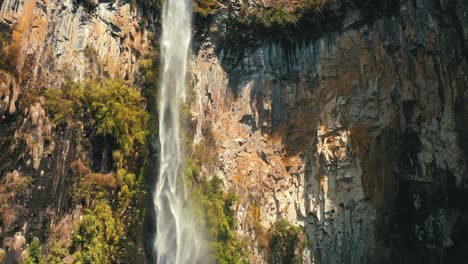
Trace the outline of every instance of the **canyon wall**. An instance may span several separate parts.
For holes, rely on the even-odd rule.
[[[366,1],[331,1],[330,18],[320,18],[324,25],[301,28],[301,32],[286,40],[243,26],[240,17],[244,8],[271,4],[272,1],[227,1],[220,1],[217,13],[210,17],[195,21],[193,53],[190,59],[190,116],[194,131],[194,146],[205,145],[202,175],[221,177],[226,189],[233,189],[239,198],[235,208],[237,220],[236,231],[248,247],[250,263],[266,263],[270,253],[266,237],[277,219],[285,219],[306,233],[307,243],[302,259],[304,263],[462,263],[467,259],[468,215],[467,201],[468,101],[468,4],[464,0]],[[65,82],[105,77],[118,78],[132,82],[140,80],[141,62],[150,47],[150,35],[143,29],[144,19],[125,1],[0,0],[0,30],[9,52],[1,55],[16,54],[15,63],[0,71],[0,238],[6,251],[5,263],[13,263],[26,259],[27,245],[36,236],[48,251],[59,241],[62,248],[69,248],[75,228],[85,211],[70,194],[77,181],[70,164],[78,160],[89,161],[92,171],[113,174],[112,148],[83,130],[56,125],[45,109],[45,97],[37,95],[38,91],[63,87]],[[136,246],[125,249],[134,253],[133,262],[142,263],[141,245],[130,239],[126,244]],[[73,263],[73,256],[65,256],[62,263]],[[386,4],[393,8],[379,12]]]
[[[44,98],[39,91],[46,89],[58,89],[68,81],[84,81],[88,79],[104,77],[117,78],[131,82],[139,78],[139,65],[149,48],[148,32],[144,30],[141,17],[126,1],[95,1],[96,6],[91,8],[72,0],[1,0],[0,28],[5,46],[10,45],[9,53],[15,51],[16,56],[9,66],[10,70],[0,70],[0,175],[1,181],[0,196],[1,206],[0,247],[7,250],[5,263],[13,263],[26,259],[26,244],[34,237],[38,237],[46,250],[50,250],[57,243],[64,248],[70,246],[72,234],[84,210],[71,197],[76,179],[71,172],[70,164],[78,160],[89,161],[97,172],[108,173],[113,169],[111,159],[112,153],[105,144],[90,137],[89,132],[54,124],[44,108]],[[134,255],[144,255],[135,249]]]
[[[252,31],[236,32],[236,27],[231,27],[243,6],[235,1],[227,1],[215,17],[204,24],[195,36],[194,51],[191,61],[191,84],[193,91],[191,104],[192,120],[196,129],[195,146],[209,140],[215,142],[209,152],[215,152],[217,158],[204,166],[204,174],[220,176],[227,188],[233,188],[240,198],[236,212],[238,220],[237,232],[250,243],[253,263],[265,262],[267,249],[261,247],[262,235],[277,219],[286,219],[304,230],[309,242],[302,260],[311,263],[461,263],[466,259],[467,233],[467,146],[466,127],[468,123],[467,90],[468,5],[463,1],[401,0],[392,2],[396,8],[392,12],[370,17],[364,15],[365,11],[350,4],[339,10],[339,20],[328,22],[340,25],[333,30],[326,30],[307,39],[298,38],[291,42],[262,39]]]

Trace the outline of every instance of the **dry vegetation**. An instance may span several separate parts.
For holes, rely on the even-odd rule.
[[[18,205],[20,200],[26,196],[26,193],[32,181],[31,177],[26,177],[15,171],[11,173],[7,173],[5,177],[1,180],[0,187],[0,226],[4,227],[7,231],[14,224],[17,219],[17,216],[22,214],[25,210],[24,206]]]
[[[18,40],[16,42],[12,37],[5,33],[0,34],[0,57],[2,58],[0,61],[0,69],[1,69],[15,76],[18,74],[17,69],[17,63],[20,50],[20,43]]]

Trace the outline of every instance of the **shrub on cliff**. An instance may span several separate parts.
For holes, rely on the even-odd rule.
[[[118,147],[117,149],[122,155],[127,156],[134,152],[136,144],[144,145],[148,133],[147,126],[149,115],[144,109],[145,103],[145,99],[141,96],[140,91],[127,85],[121,81],[115,80],[105,80],[101,81],[89,81],[83,84],[75,83],[67,83],[62,89],[50,89],[45,91],[46,101],[46,108],[53,118],[57,125],[62,125],[71,126],[80,130],[85,129],[93,134],[104,138],[108,137],[116,142]]]
[[[102,201],[97,204],[93,210],[86,210],[86,213],[81,220],[73,236],[73,243],[72,247],[74,250],[77,264],[111,263],[115,262],[120,238],[123,232],[123,227],[121,223],[114,218],[111,208],[105,201]]]
[[[382,1],[376,0],[353,0],[345,1],[323,0],[301,0],[293,1],[279,0],[277,1],[270,1],[268,5],[260,4],[253,6],[247,5],[243,5],[238,19],[233,23],[253,31],[257,39],[268,38],[281,41],[287,44],[291,44],[299,40],[312,38],[318,36],[324,32],[329,32],[338,30],[343,26],[344,14],[346,9],[352,8],[361,10],[363,20],[375,19],[382,16],[389,15],[399,10],[399,1],[395,0]]]
[[[68,249],[62,246],[57,242],[55,242],[53,246],[49,249],[49,254],[48,254],[46,259],[46,263],[51,264],[61,264],[63,263],[63,259],[68,255]]]
[[[104,142],[95,148],[97,152],[107,151],[112,157],[112,167],[109,172],[93,171],[92,164],[85,159],[73,162],[70,166],[73,182],[73,187],[70,193],[71,197],[88,209],[74,236],[73,245],[70,249],[74,254],[79,263],[113,263],[123,247],[124,239],[120,239],[122,229],[126,229],[126,239],[132,236],[131,232],[137,233],[140,228],[142,213],[140,209],[144,196],[141,171],[139,163],[145,152],[141,153],[144,147],[149,130],[148,125],[149,114],[146,110],[146,101],[138,89],[131,87],[121,80],[112,80],[106,79],[77,83],[68,82],[60,89],[49,89],[44,92],[45,100],[45,108],[57,127],[57,131],[72,130],[76,136],[75,140],[81,147],[93,142]],[[58,263],[63,257],[63,253],[59,252],[47,258]]]
[[[268,258],[270,263],[302,263],[302,256],[304,249],[306,245],[306,239],[302,231],[298,227],[291,225],[287,220],[281,219],[276,221],[274,225],[269,230],[270,235],[269,246],[269,254]]]
[[[231,190],[226,193],[223,191],[222,182],[218,177],[213,177],[210,181],[200,177],[198,167],[193,163],[189,163],[186,170],[188,177],[192,180],[191,199],[192,206],[195,211],[195,215],[199,223],[204,225],[208,237],[211,260],[216,263],[222,264],[233,263],[247,263],[246,252],[245,247],[237,236],[234,229],[236,224],[235,215],[233,208],[237,199],[235,193]]]
[[[321,18],[330,2],[327,0],[304,0],[295,2],[277,1],[273,1],[270,6],[244,7],[242,10],[239,22],[256,31],[264,37],[271,37],[286,42],[293,42],[299,36],[304,36],[310,34],[318,33],[321,22]]]
[[[197,0],[193,3],[195,15],[196,14],[204,18],[215,14],[219,6],[219,4],[217,0]]]
[[[45,263],[42,256],[42,247],[41,247],[38,239],[37,238],[33,238],[33,240],[30,245],[28,249],[28,257],[24,263],[25,264],[41,264]]]

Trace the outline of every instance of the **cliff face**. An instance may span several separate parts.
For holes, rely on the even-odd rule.
[[[82,79],[86,76],[91,77],[99,74],[133,80],[138,69],[137,62],[144,54],[148,46],[146,33],[139,31],[141,18],[131,9],[130,4],[108,2],[97,5],[95,9],[89,10],[73,1],[23,0],[3,1],[0,17],[3,23],[18,34],[17,40],[21,46],[20,61],[18,67],[28,66],[33,74],[27,77],[34,79],[46,78],[48,83],[54,84],[53,79],[58,77],[59,81],[64,75],[76,79]]]
[[[108,146],[91,137],[87,131],[78,132],[74,128],[58,126],[51,121],[50,114],[44,110],[45,98],[39,94],[45,88],[60,88],[67,80],[78,81],[102,77],[110,77],[133,81],[138,77],[139,61],[146,54],[149,44],[146,32],[140,29],[141,17],[124,1],[104,1],[92,9],[87,9],[75,1],[35,0],[1,0],[0,25],[4,47],[8,46],[9,53],[15,52],[16,56],[7,69],[0,70],[0,174],[1,178],[0,199],[2,206],[0,210],[0,238],[3,242],[2,247],[8,250],[5,260],[9,264],[25,257],[25,243],[34,236],[38,237],[48,250],[57,242],[65,243],[64,247],[70,246],[72,233],[83,212],[80,206],[72,200],[72,191],[76,186],[76,180],[70,171],[70,164],[78,160],[89,161],[97,172],[108,173],[113,169],[111,159],[112,154]]]
[[[228,26],[235,20],[239,6],[222,7],[217,16],[206,25],[194,43],[194,52],[191,62],[193,97],[191,110],[196,129],[195,144],[209,138],[216,143],[211,150],[217,154],[217,160],[205,166],[205,174],[221,176],[227,187],[233,187],[241,199],[237,212],[239,233],[253,245],[252,262],[264,262],[260,224],[266,229],[281,217],[303,228],[310,242],[303,259],[315,263],[460,263],[466,258],[467,216],[467,163],[468,143],[465,130],[468,123],[467,97],[468,7],[465,1],[402,0],[394,3],[398,8],[385,16],[371,18],[364,16],[364,10],[349,5],[344,8],[336,30],[322,32],[316,37],[285,44],[279,41],[255,39],[249,44],[243,36],[254,32],[238,32]]]
[[[463,263],[468,256],[468,209],[465,202],[468,198],[468,135],[468,78],[468,4],[465,0],[331,1],[330,16],[324,16],[300,31],[308,37],[294,36],[287,41],[242,25],[240,17],[245,6],[254,7],[275,1],[220,1],[216,15],[197,26],[189,68],[192,92],[190,110],[195,131],[194,144],[205,145],[203,175],[218,175],[238,195],[236,231],[249,246],[251,263],[265,263],[273,251],[268,249],[268,230],[279,218],[301,227],[309,240],[302,259],[307,263]],[[70,248],[73,233],[85,211],[72,195],[81,174],[72,173],[74,161],[87,161],[91,168],[77,168],[85,171],[106,174],[116,174],[111,144],[85,130],[57,125],[45,108],[46,99],[37,92],[47,88],[61,88],[67,80],[82,81],[86,78],[117,77],[132,82],[139,79],[140,62],[149,49],[149,35],[139,28],[143,20],[126,1],[87,1],[96,3],[96,8],[71,0],[0,0],[0,54],[4,60],[0,61],[0,237],[7,252],[4,262],[11,263],[27,258],[26,244],[37,236],[47,252],[59,241],[61,248]],[[136,252],[131,262],[141,261],[141,246],[125,250]],[[58,263],[72,263],[75,259],[66,252]],[[386,5],[392,6],[391,10],[368,15]]]

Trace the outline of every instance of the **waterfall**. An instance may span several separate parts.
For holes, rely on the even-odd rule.
[[[165,0],[162,19],[161,53],[163,64],[162,79],[159,103],[159,133],[160,147],[159,174],[153,195],[156,215],[156,237],[154,243],[154,255],[156,263],[202,263],[202,240],[190,211],[186,206],[186,199],[185,186],[183,182],[184,166],[184,155],[180,131],[180,104],[186,100],[186,66],[191,36],[191,23],[192,1],[188,0]]]

